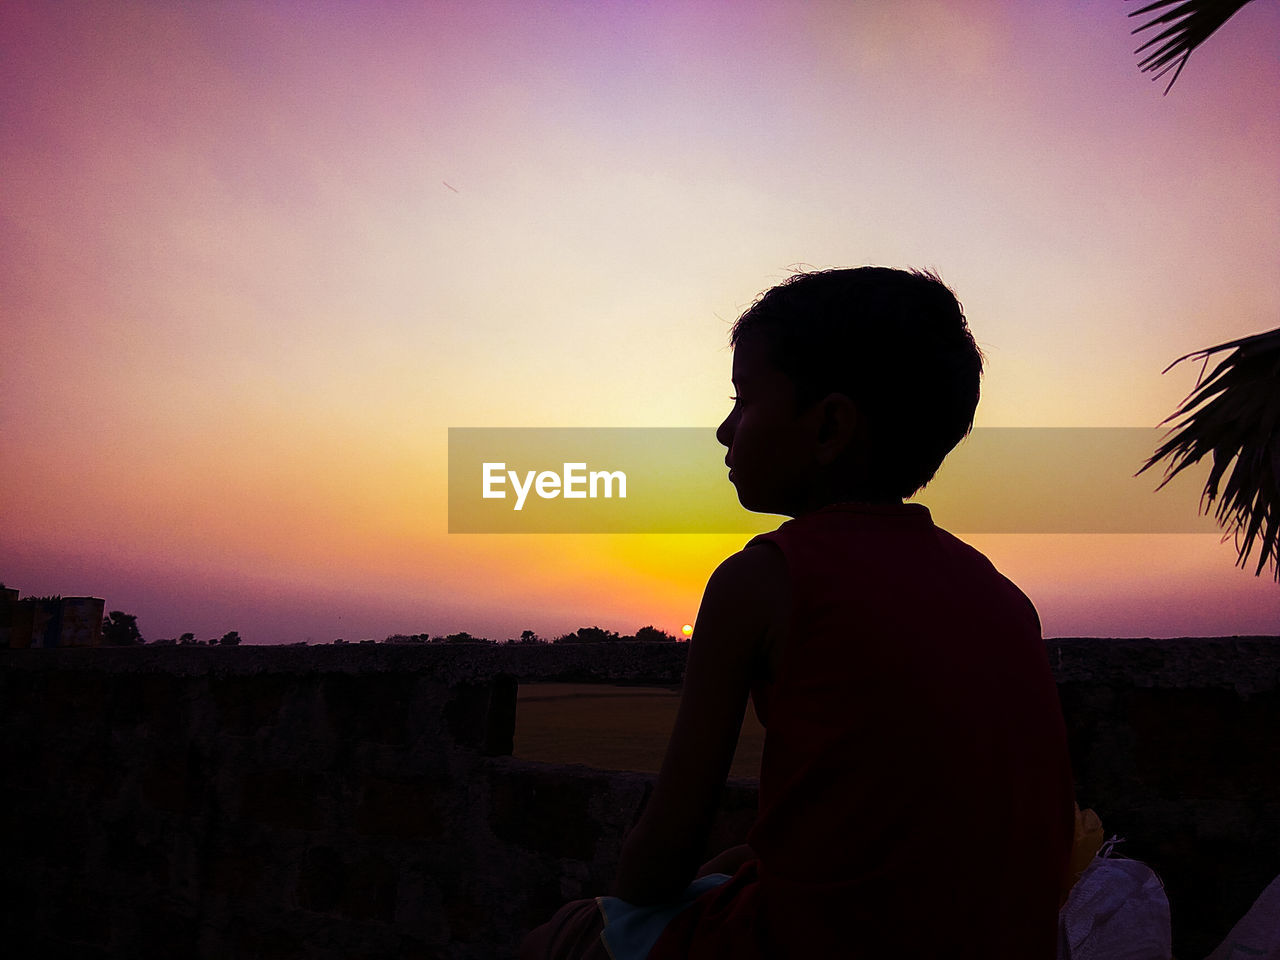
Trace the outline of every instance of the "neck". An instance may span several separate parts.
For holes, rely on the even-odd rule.
[[[876,506],[894,505],[899,507],[904,503],[903,498],[889,495],[878,495],[865,491],[846,489],[824,493],[816,493],[795,509],[787,511],[786,516],[796,517],[822,509],[829,506],[848,504]]]

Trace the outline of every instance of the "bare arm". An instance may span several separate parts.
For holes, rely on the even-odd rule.
[[[624,844],[614,892],[620,898],[639,905],[674,899],[695,876],[735,751],[752,679],[760,668],[765,639],[773,627],[785,583],[785,565],[774,547],[762,545],[745,549],[725,560],[710,578],[700,608],[690,649],[679,710],[656,787],[637,825]]]

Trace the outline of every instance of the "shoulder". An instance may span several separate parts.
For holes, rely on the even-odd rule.
[[[754,633],[772,622],[789,595],[788,568],[782,551],[770,541],[757,538],[741,550],[722,561],[709,578],[704,594],[701,611],[721,622],[738,626],[738,633]]]
[[[764,537],[756,537],[741,550],[722,561],[708,580],[708,590],[714,588],[721,591],[739,591],[753,588],[768,589],[785,585],[787,577],[787,565],[781,548],[771,540]]]
[[[1003,598],[1008,609],[1028,618],[1035,632],[1039,634],[1042,629],[1038,612],[1033,602],[1015,582],[1001,572],[989,558],[975,547],[941,528],[935,527],[939,539],[955,556],[962,557],[972,570],[979,571],[989,584],[993,593]]]
[[[766,667],[784,634],[790,607],[790,587],[787,564],[782,551],[769,540],[757,538],[741,550],[725,559],[709,578],[702,600],[694,636],[695,644],[718,653],[720,657],[749,661],[752,674],[772,672]]]

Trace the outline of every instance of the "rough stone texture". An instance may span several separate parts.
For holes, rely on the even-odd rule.
[[[88,958],[482,958],[512,956],[521,934],[569,898],[604,893],[616,867],[621,843],[653,789],[650,775],[527,762],[510,758],[516,679],[673,684],[681,678],[686,647],[676,644],[605,644],[546,647],[387,645],[0,651],[0,729],[3,937],[7,955]],[[1280,640],[1275,637],[1165,640],[1048,640],[1067,719],[1080,803],[1098,810],[1107,832],[1127,838],[1118,852],[1146,861],[1163,876],[1172,905],[1176,954],[1184,960],[1207,955],[1280,867]],[[708,851],[742,841],[754,813],[755,781],[731,781]],[[975,857],[999,835],[975,837]]]
[[[1125,838],[1116,853],[1148,863],[1162,878],[1170,901],[1175,955],[1185,958],[1203,957],[1212,951],[1280,869],[1280,637],[1136,640],[1064,639],[1047,642],[1068,729],[1078,802],[1099,812],[1106,834]]]

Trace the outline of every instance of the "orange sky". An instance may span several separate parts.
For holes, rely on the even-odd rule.
[[[728,408],[728,322],[793,265],[893,264],[936,268],[958,293],[989,362],[978,426],[1156,426],[1193,386],[1195,369],[1160,370],[1181,353],[1275,326],[1280,315],[1280,7],[1253,3],[1198,51],[1169,95],[1138,72],[1123,2],[780,3],[177,4],[6,3],[0,7],[0,284],[6,356],[0,367],[0,579],[28,594],[92,594],[136,615],[147,638],[239,630],[251,643],[464,630],[502,639],[528,627],[548,636],[594,622],[626,633],[649,621],[673,632],[693,617],[705,577],[743,536],[448,535],[445,490],[449,426],[715,426]],[[1234,548],[1211,535],[969,536],[1038,603],[1048,636],[1276,633],[1280,589],[1234,566]]]

